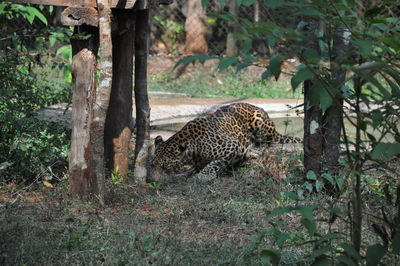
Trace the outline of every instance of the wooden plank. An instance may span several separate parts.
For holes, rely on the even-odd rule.
[[[9,2],[20,3],[33,4],[50,5],[59,6],[80,7],[96,7],[97,9],[97,4],[96,0],[8,0]],[[133,8],[136,2],[136,0],[111,0],[111,8],[117,8],[126,9]]]

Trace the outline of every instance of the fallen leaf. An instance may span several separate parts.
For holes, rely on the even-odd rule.
[[[53,188],[53,185],[47,181],[43,181],[43,185],[48,188]]]

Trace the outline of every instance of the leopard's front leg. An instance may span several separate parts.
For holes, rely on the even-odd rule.
[[[244,159],[247,150],[246,146],[237,140],[230,140],[226,142],[226,147],[221,155],[216,157],[203,167],[203,168],[196,176],[199,180],[204,181],[210,180],[215,178],[227,168]]]
[[[220,160],[215,160],[206,165],[195,177],[201,181],[206,181],[211,180],[217,178],[219,174],[225,170],[227,166],[226,161],[223,159],[218,159]]]

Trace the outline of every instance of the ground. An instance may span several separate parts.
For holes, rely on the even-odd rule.
[[[70,198],[67,194],[65,180],[48,187],[36,183],[29,187],[23,187],[12,184],[3,187],[0,196],[0,264],[115,264],[132,264],[181,265],[212,265],[224,263],[232,264],[238,261],[243,261],[248,251],[251,238],[267,228],[266,211],[276,206],[276,196],[289,181],[269,176],[265,169],[251,167],[247,165],[209,183],[199,183],[194,179],[173,178],[163,184],[155,183],[144,186],[127,181],[118,184],[110,182],[111,193],[106,208],[102,209],[95,202],[85,203]]]
[[[304,217],[298,213],[292,212],[271,218],[268,213],[276,208],[307,205],[316,206],[313,214],[318,223],[317,231],[323,235],[333,231],[341,234],[340,241],[348,240],[348,227],[346,210],[350,195],[346,189],[340,198],[333,197],[323,192],[308,194],[302,177],[299,173],[299,152],[292,149],[283,149],[278,145],[264,151],[262,157],[207,183],[200,183],[191,178],[172,178],[165,182],[139,185],[130,180],[119,181],[115,179],[107,181],[110,192],[105,209],[99,207],[96,200],[84,202],[71,198],[67,192],[67,178],[51,185],[36,182],[27,187],[10,183],[0,187],[0,265],[7,265],[71,265],[75,264],[90,265],[150,265],[260,265],[263,259],[259,252],[265,248],[277,249],[278,234],[293,237],[294,245],[286,245],[282,258],[282,265],[288,265],[308,254],[307,249],[312,251],[312,244],[307,242],[308,234],[302,223]],[[364,180],[364,196],[368,201],[365,206],[367,213],[377,213],[383,202],[379,195],[374,194],[387,178],[375,173],[381,184],[372,175]],[[264,164],[272,160],[279,161],[285,176],[270,171]],[[330,207],[343,210],[333,222],[329,220]],[[378,237],[365,232],[363,242],[379,241]],[[369,228],[375,217],[367,215],[364,230]],[[304,195],[293,202],[293,192]],[[394,160],[391,166],[398,167],[400,161]],[[267,237],[260,238],[264,232]]]

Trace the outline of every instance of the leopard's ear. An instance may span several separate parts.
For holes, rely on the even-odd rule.
[[[157,147],[159,144],[163,143],[163,140],[162,135],[161,137],[160,135],[156,137],[154,141],[155,146]]]
[[[182,153],[183,152],[187,149],[187,144],[185,143],[180,143],[179,145],[179,149]]]

